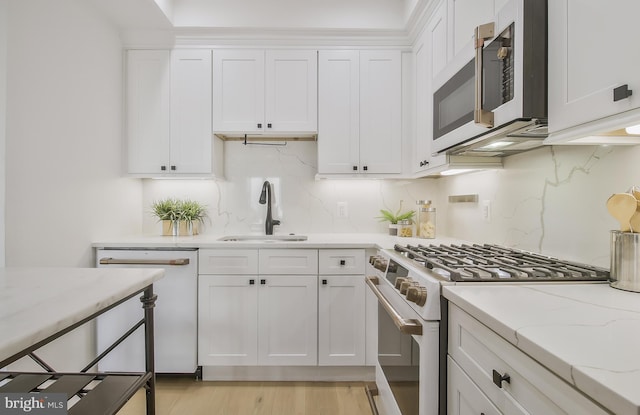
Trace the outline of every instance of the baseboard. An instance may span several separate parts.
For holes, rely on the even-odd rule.
[[[207,381],[322,381],[343,382],[355,381],[370,382],[375,380],[375,367],[329,366],[202,366],[202,380]]]

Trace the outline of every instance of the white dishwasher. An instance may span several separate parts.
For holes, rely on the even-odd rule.
[[[158,296],[154,310],[155,372],[160,373],[195,373],[197,368],[197,249],[168,250],[112,249],[96,249],[96,267],[138,268],[161,268],[165,270],[165,276],[154,284],[154,291]],[[97,318],[97,350],[101,353],[143,317],[142,304],[137,296]],[[139,327],[136,331],[101,360],[98,364],[99,371],[144,371],[144,327]]]

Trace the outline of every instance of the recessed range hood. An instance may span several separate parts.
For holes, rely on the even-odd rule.
[[[473,137],[466,141],[445,150],[443,153],[450,155],[485,157],[501,157],[519,153],[544,146],[544,140],[548,135],[548,131],[546,119],[524,119],[520,118],[493,129],[485,133]]]

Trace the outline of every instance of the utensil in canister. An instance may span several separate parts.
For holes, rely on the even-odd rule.
[[[631,228],[630,222],[636,211],[638,206],[637,200],[632,194],[626,193],[618,193],[612,195],[606,202],[609,213],[619,222],[621,232],[629,232]]]

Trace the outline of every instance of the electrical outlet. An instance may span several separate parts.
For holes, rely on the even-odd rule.
[[[340,218],[348,218],[348,203],[346,202],[337,202],[337,217]]]
[[[486,222],[490,222],[491,220],[491,201],[489,200],[483,200],[482,203],[482,216],[484,221]]]

